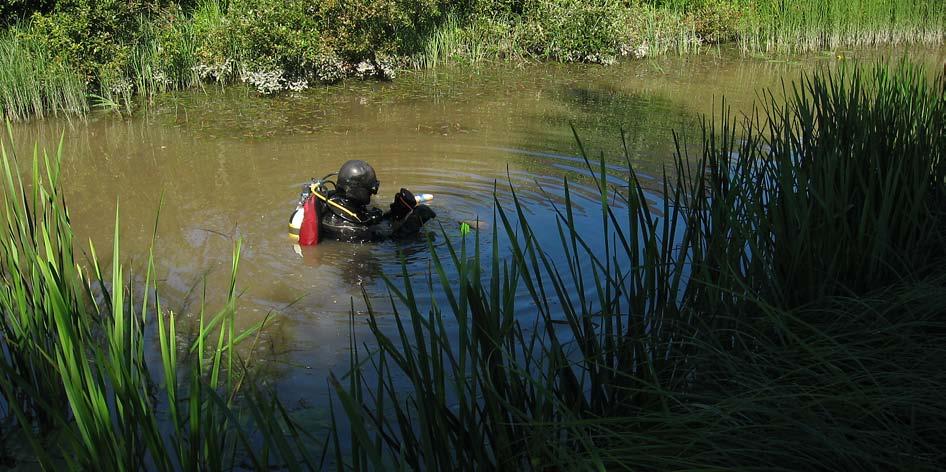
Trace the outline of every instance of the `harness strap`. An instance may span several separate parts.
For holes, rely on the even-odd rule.
[[[356,213],[352,211],[344,206],[332,200],[317,191],[313,191],[313,195],[314,195],[322,200],[327,204],[332,207],[339,210],[352,217],[360,223],[363,222],[362,218]]]

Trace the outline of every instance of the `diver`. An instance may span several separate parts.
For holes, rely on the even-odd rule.
[[[337,174],[337,182],[327,181],[331,174],[304,187],[300,204],[290,220],[290,237],[299,240],[300,245],[317,244],[322,237],[352,242],[371,242],[389,239],[400,239],[416,235],[425,223],[436,216],[435,212],[421,201],[429,200],[432,196],[424,195],[419,198],[405,188],[401,188],[386,212],[370,205],[372,195],[377,195],[380,185],[374,169],[364,160],[350,160],[344,163]],[[330,184],[335,188],[329,189],[326,184]]]

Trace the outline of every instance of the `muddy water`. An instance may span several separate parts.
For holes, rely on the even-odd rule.
[[[544,248],[553,255],[558,242],[552,205],[561,195],[563,178],[570,178],[579,226],[597,227],[596,198],[569,125],[573,125],[591,153],[619,166],[623,161],[620,130],[624,130],[631,160],[646,176],[656,176],[673,155],[672,129],[694,142],[699,136],[698,114],[718,111],[723,99],[736,111],[748,111],[759,90],[820,66],[834,67],[840,61],[835,53],[777,61],[747,58],[727,53],[640,61],[608,67],[551,64],[406,73],[389,83],[351,81],[294,95],[265,99],[239,87],[161,96],[130,118],[99,111],[86,119],[54,120],[14,126],[14,136],[22,155],[33,141],[51,149],[64,136],[63,179],[79,241],[94,241],[101,256],[110,246],[117,206],[120,213],[123,261],[141,269],[159,202],[163,194],[156,249],[162,298],[178,313],[193,318],[206,282],[209,307],[218,306],[228,280],[232,250],[237,239],[244,243],[239,270],[239,326],[250,326],[268,315],[272,318],[253,354],[290,405],[324,405],[327,372],[347,369],[351,308],[364,309],[363,289],[381,312],[389,311],[382,274],[389,274],[397,284],[402,253],[409,273],[419,278],[429,271],[431,260],[426,238],[368,245],[327,242],[300,253],[287,239],[287,219],[304,181],[335,171],[348,159],[365,159],[375,167],[382,185],[377,201],[385,207],[400,187],[436,195],[432,205],[439,217],[428,228],[457,239],[459,221],[482,220],[484,245],[488,247],[494,197],[508,206],[514,189],[536,226],[550,230],[542,233]],[[887,52],[886,56],[905,54],[942,68],[943,50]],[[846,52],[845,59],[878,60],[884,54]],[[426,300],[444,300],[437,287],[419,291]],[[363,316],[356,316],[355,331],[364,335]],[[433,243],[443,251],[444,237],[438,234]]]

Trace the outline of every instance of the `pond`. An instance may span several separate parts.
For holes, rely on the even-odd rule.
[[[761,89],[795,79],[804,72],[858,60],[868,62],[904,56],[941,68],[946,52],[934,49],[905,50],[832,53],[776,60],[744,57],[736,52],[723,50],[701,55],[628,62],[610,66],[538,64],[453,68],[403,73],[392,82],[349,81],[292,95],[264,97],[239,87],[162,95],[128,118],[100,110],[85,118],[56,119],[14,125],[13,136],[22,157],[34,142],[52,151],[64,136],[63,180],[78,241],[92,241],[107,265],[117,205],[120,213],[122,259],[141,273],[162,195],[155,253],[158,263],[159,289],[165,304],[193,324],[205,282],[209,308],[219,306],[226,290],[234,244],[242,239],[237,327],[247,327],[271,316],[251,357],[290,407],[326,405],[328,371],[343,372],[348,368],[350,312],[356,309],[355,332],[367,343],[363,290],[380,313],[391,313],[383,273],[399,284],[402,254],[408,272],[420,282],[432,267],[427,237],[393,243],[357,244],[329,242],[300,250],[287,239],[287,223],[302,185],[311,178],[334,172],[348,159],[364,159],[374,166],[382,183],[376,204],[386,207],[400,187],[435,195],[431,205],[439,217],[428,225],[434,245],[446,258],[445,239],[458,240],[460,222],[481,220],[483,247],[489,247],[494,200],[508,207],[515,193],[535,227],[550,229],[538,236],[554,259],[558,242],[553,205],[562,203],[563,180],[568,177],[576,212],[576,224],[598,229],[597,193],[571,131],[573,126],[593,158],[602,155],[619,178],[626,174],[621,132],[626,140],[630,160],[647,182],[657,182],[664,166],[673,162],[674,130],[683,145],[700,141],[700,114],[717,115],[724,103],[736,113],[749,112]],[[422,297],[429,302],[445,299],[436,286]],[[528,317],[528,302],[519,307]]]

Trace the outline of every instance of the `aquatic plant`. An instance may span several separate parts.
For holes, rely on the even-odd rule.
[[[746,51],[773,52],[788,52],[811,51],[849,47],[901,44],[940,44],[946,37],[946,6],[943,2],[904,0],[857,0],[828,2],[811,0],[785,2],[767,0],[747,3],[743,9],[737,30],[740,44]]]
[[[378,468],[519,470],[523,469],[818,468],[910,467],[921,470],[940,469],[944,440],[934,432],[946,425],[946,410],[938,398],[946,383],[943,355],[946,234],[946,135],[946,76],[931,84],[920,70],[905,64],[894,70],[821,72],[783,89],[766,93],[757,112],[737,122],[723,109],[721,121],[705,121],[702,154],[691,160],[682,144],[670,175],[646,188],[627,157],[627,174],[593,163],[577,142],[600,193],[601,225],[586,232],[576,227],[567,180],[556,226],[561,246],[543,248],[518,200],[509,209],[496,202],[491,241],[503,238],[512,248],[512,257],[502,259],[494,242],[489,254],[481,254],[479,235],[446,243],[444,255],[431,245],[434,272],[420,282],[405,272],[389,282],[397,334],[387,335],[369,302],[367,321],[378,349],[366,353],[352,334],[351,370],[346,380],[330,379],[346,418],[335,423],[336,458],[355,469]],[[414,294],[438,284],[448,295],[448,304],[421,306]],[[342,455],[342,429],[350,430],[351,456]],[[457,276],[448,277],[447,263],[457,267]],[[565,257],[556,265],[551,250]]]
[[[195,340],[184,343],[178,331],[178,314],[163,307],[157,284],[153,243],[142,275],[143,285],[134,286],[135,275],[127,273],[119,252],[120,230],[117,208],[111,271],[102,271],[95,247],[90,244],[87,264],[77,257],[69,214],[61,191],[59,165],[62,147],[53,157],[34,148],[31,181],[23,182],[16,154],[1,142],[4,220],[0,230],[0,374],[0,390],[5,418],[18,436],[27,442],[38,463],[46,469],[175,470],[200,468],[227,469],[246,463],[260,470],[276,464],[317,467],[299,438],[303,437],[276,398],[255,388],[245,359],[235,349],[240,342],[253,339],[264,322],[240,333],[234,329],[240,244],[235,246],[226,305],[214,314],[200,306]]]
[[[53,115],[82,113],[88,110],[87,95],[87,86],[81,75],[67,65],[56,59],[56,52],[50,50],[43,44],[22,36],[19,29],[13,28],[0,34],[0,110],[6,120],[23,120],[33,116],[41,118],[49,114]]]

